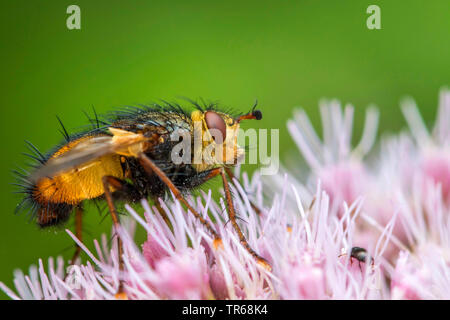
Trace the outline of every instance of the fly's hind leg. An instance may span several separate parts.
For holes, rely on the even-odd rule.
[[[77,239],[81,242],[82,242],[82,227],[83,209],[81,203],[80,205],[76,207],[75,218],[75,235]],[[76,261],[79,257],[81,252],[81,248],[77,243],[76,246],[74,254],[71,260],[70,261],[70,265],[74,265]]]
[[[82,226],[83,208],[81,203],[76,207],[75,218],[75,235],[77,239],[81,242],[82,242]],[[81,253],[81,247],[77,244],[75,244],[75,251],[70,261],[69,262],[69,268],[75,264]],[[67,278],[69,274],[68,268],[63,280],[66,281]]]
[[[220,173],[222,177],[227,204],[229,217],[231,223],[238,235],[240,242],[253,258],[261,265],[266,269],[270,271],[272,270],[271,266],[265,259],[260,256],[252,249],[248,243],[237,222],[235,210],[232,199],[231,193],[228,182],[226,178],[224,170],[220,169]]]
[[[118,234],[118,230],[120,226],[120,221],[113,201],[112,194],[110,187],[112,187],[116,190],[120,190],[127,186],[126,182],[111,176],[103,176],[102,180],[104,188],[105,196],[111,215],[116,233],[117,234],[118,254],[119,271],[121,272],[124,270],[123,251],[123,244],[121,239]],[[116,295],[116,299],[127,299],[127,296],[124,290],[123,280],[119,280],[119,286]]]

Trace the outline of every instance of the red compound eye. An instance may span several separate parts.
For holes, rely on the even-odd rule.
[[[225,141],[226,137],[226,126],[225,122],[221,116],[215,112],[213,111],[207,111],[205,114],[205,119],[208,129],[213,129],[217,130],[221,133],[222,137],[222,142]],[[214,133],[213,136],[214,138]]]

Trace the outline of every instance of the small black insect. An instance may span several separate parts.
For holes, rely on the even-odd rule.
[[[369,255],[366,249],[359,247],[352,247],[350,257],[350,261],[352,264],[352,259],[354,258],[358,260],[360,269],[361,269],[361,262],[362,262],[366,263],[369,258],[372,265],[374,264],[374,261],[372,257],[370,256]]]

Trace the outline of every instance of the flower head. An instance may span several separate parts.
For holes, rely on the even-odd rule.
[[[189,200],[203,217],[212,223],[222,239],[223,246],[216,248],[211,237],[202,226],[177,200],[160,202],[170,224],[165,221],[157,209],[142,201],[143,217],[126,204],[129,216],[122,219],[121,227],[113,233],[113,237],[120,237],[123,243],[123,270],[119,267],[116,241],[109,242],[106,236],[94,241],[95,253],[88,250],[71,232],[66,231],[88,256],[88,261],[65,269],[63,258],[49,259],[46,268],[42,260],[25,275],[22,271],[15,271],[13,291],[0,282],[0,288],[13,299],[114,299],[121,282],[128,299],[450,299],[450,93],[443,89],[437,120],[431,134],[426,128],[411,100],[406,100],[403,109],[411,131],[383,139],[377,155],[370,162],[365,158],[375,141],[378,113],[373,107],[367,111],[365,127],[360,143],[354,148],[351,144],[353,107],[347,105],[343,111],[337,101],[322,103],[321,110],[324,126],[323,142],[315,133],[304,111],[296,111],[294,120],[288,122],[289,130],[310,168],[302,178],[287,170],[273,176],[261,176],[257,173],[250,179],[244,172],[241,184],[235,181],[231,186],[240,226],[251,247],[271,264],[271,272],[259,265],[242,245],[228,220],[227,211],[223,197],[216,201],[211,196],[211,191]],[[136,226],[148,232],[145,243],[136,243],[133,237]],[[355,255],[354,247],[364,247],[363,255]],[[254,210],[252,203],[261,208],[260,214]]]

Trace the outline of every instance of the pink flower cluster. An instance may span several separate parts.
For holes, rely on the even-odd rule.
[[[211,191],[189,200],[205,218],[214,221],[214,226],[223,239],[223,246],[216,249],[210,236],[192,216],[176,201],[160,202],[170,221],[170,228],[155,208],[143,200],[144,218],[127,205],[129,217],[123,218],[118,235],[124,243],[124,270],[119,270],[116,241],[110,246],[106,236],[94,241],[96,252],[89,251],[71,232],[66,231],[83,249],[89,258],[87,262],[64,268],[64,260],[49,258],[47,270],[40,259],[38,267],[31,266],[28,276],[17,270],[14,276],[15,292],[0,282],[0,288],[13,299],[114,299],[121,279],[128,299],[450,299],[450,92],[442,89],[437,120],[431,132],[425,126],[412,100],[405,100],[401,106],[410,129],[396,136],[384,137],[376,151],[372,149],[376,141],[378,114],[375,108],[368,108],[362,139],[352,147],[353,107],[348,105],[343,110],[338,101],[322,102],[320,107],[323,123],[323,139],[319,138],[303,110],[296,111],[293,120],[288,121],[288,128],[309,168],[295,175],[296,168],[284,169],[275,176],[261,176],[257,173],[250,179],[244,172],[241,185],[236,180],[231,187],[240,225],[250,245],[272,265],[270,272],[258,264],[242,246],[228,219],[223,198],[216,202],[211,197]],[[370,260],[359,261],[350,255],[352,247],[366,248]],[[135,227],[146,229],[147,241],[138,245],[133,238]],[[250,200],[263,210],[259,216],[253,209]]]
[[[391,235],[387,241],[381,264],[384,281],[389,285],[389,298],[398,299],[450,299],[450,293],[450,150],[450,91],[443,89],[440,94],[440,102],[434,127],[430,131],[425,125],[413,100],[409,98],[402,101],[401,107],[409,128],[399,135],[383,137],[377,151],[371,150],[377,135],[378,112],[373,108],[369,108],[366,114],[365,128],[359,143],[354,148],[351,144],[352,134],[353,106],[347,105],[343,110],[338,101],[322,102],[321,109],[323,128],[323,142],[318,138],[304,112],[296,111],[295,120],[289,121],[288,127],[307,163],[310,169],[306,184],[311,186],[322,180],[324,190],[330,195],[331,201],[330,215],[340,216],[342,212],[342,203],[352,203],[359,198],[363,199],[360,217],[353,234],[353,245],[368,248],[372,247],[395,215],[396,221]],[[304,199],[309,199],[307,191]]]

